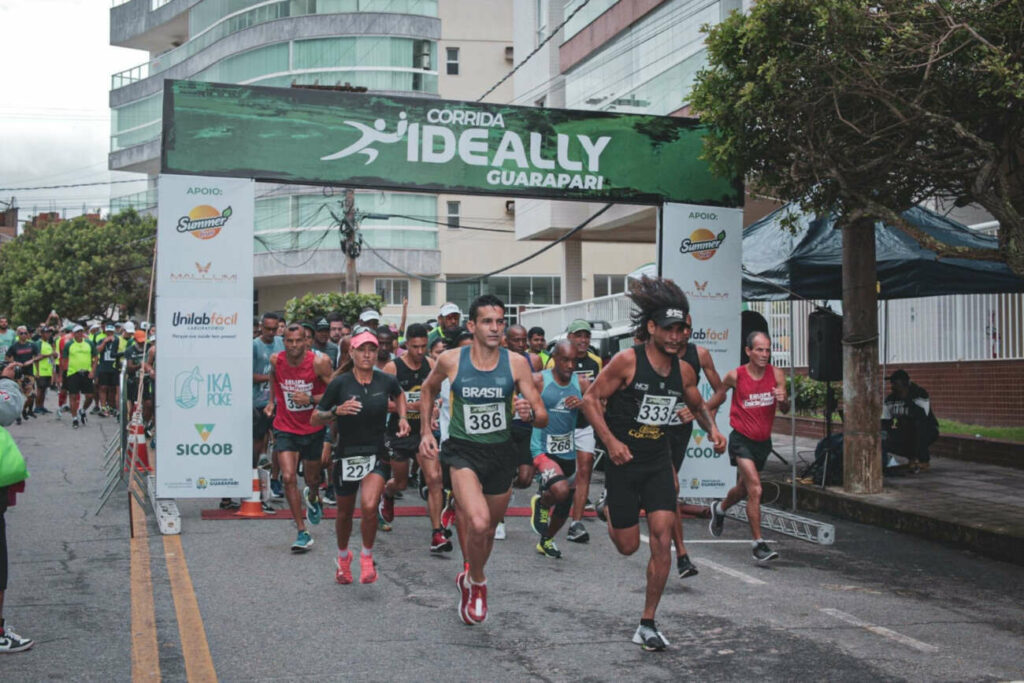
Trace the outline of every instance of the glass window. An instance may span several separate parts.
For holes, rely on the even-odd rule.
[[[547,25],[549,4],[549,0],[536,0],[535,4],[536,16],[536,39],[535,46],[540,44],[547,36]]]
[[[594,276],[594,296],[598,297],[625,292],[625,275],[609,275],[599,274]]]
[[[384,278],[377,278],[375,281],[375,292],[384,299],[385,305],[401,305],[404,300],[408,298],[408,280],[404,279]]]
[[[449,75],[459,75],[459,47],[448,47],[446,50],[446,73]]]
[[[447,226],[450,228],[460,228],[460,218],[461,202],[457,201],[447,201]]]
[[[436,305],[436,281],[420,280],[421,306],[432,306]]]

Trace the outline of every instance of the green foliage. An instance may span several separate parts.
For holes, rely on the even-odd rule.
[[[93,225],[82,216],[36,229],[28,228],[23,234],[0,249],[0,303],[13,321],[31,325],[45,320],[52,308],[65,318],[78,319],[101,315],[113,306],[120,305],[130,315],[146,309],[156,226],[155,219],[128,209],[110,218],[105,225]]]
[[[795,399],[793,403],[794,409],[798,415],[815,415],[824,413],[826,390],[826,383],[814,380],[804,375],[795,375]]]
[[[1024,274],[1024,176],[1019,167],[1024,154],[1024,31],[1024,5],[1018,0],[935,1],[897,0],[759,0],[747,15],[737,12],[708,32],[708,66],[698,75],[690,103],[710,128],[704,152],[714,170],[726,176],[745,175],[756,189],[820,214],[835,210],[843,220],[868,227],[879,218],[901,228],[932,249],[928,236],[904,225],[898,213],[931,196],[944,196],[981,204],[1000,221],[1002,255],[1016,272]],[[970,250],[949,249],[944,255],[972,255]]]
[[[285,316],[288,321],[312,321],[333,312],[340,313],[343,319],[351,323],[356,321],[361,311],[370,306],[379,312],[384,303],[383,298],[377,294],[337,293],[324,293],[314,294],[310,293],[298,298],[291,299],[286,303]]]

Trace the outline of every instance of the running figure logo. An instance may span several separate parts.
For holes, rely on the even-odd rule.
[[[355,154],[363,154],[368,158],[364,165],[369,165],[378,157],[378,150],[370,146],[376,143],[389,144],[400,142],[406,134],[408,125],[405,112],[401,112],[394,133],[386,133],[387,122],[383,118],[376,119],[372,127],[359,122],[348,120],[342,122],[360,130],[361,138],[351,145],[332,154],[320,158],[324,161],[337,160]]]

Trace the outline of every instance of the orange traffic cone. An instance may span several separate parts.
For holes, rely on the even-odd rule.
[[[147,443],[146,445],[145,429],[143,424],[140,410],[137,410],[131,420],[128,429],[128,437],[127,442],[129,459],[134,456],[136,470],[140,472],[152,472],[152,468],[149,461]],[[125,463],[126,472],[130,466],[130,460]]]
[[[263,517],[259,473],[259,469],[253,469],[252,482],[252,493],[249,499],[242,501],[240,508],[236,514],[237,516],[248,517]]]

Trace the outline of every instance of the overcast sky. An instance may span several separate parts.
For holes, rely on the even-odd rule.
[[[0,200],[7,203],[15,196],[23,219],[38,211],[68,209],[68,216],[80,214],[84,202],[90,211],[107,205],[112,192],[116,196],[144,189],[144,183],[33,191],[13,190],[8,188],[103,181],[141,177],[136,174],[110,173],[106,170],[110,130],[109,91],[111,74],[142,63],[149,57],[145,52],[109,46],[109,16],[112,0],[0,0],[0,24],[4,29],[0,52],[0,71],[6,89],[0,103]]]

